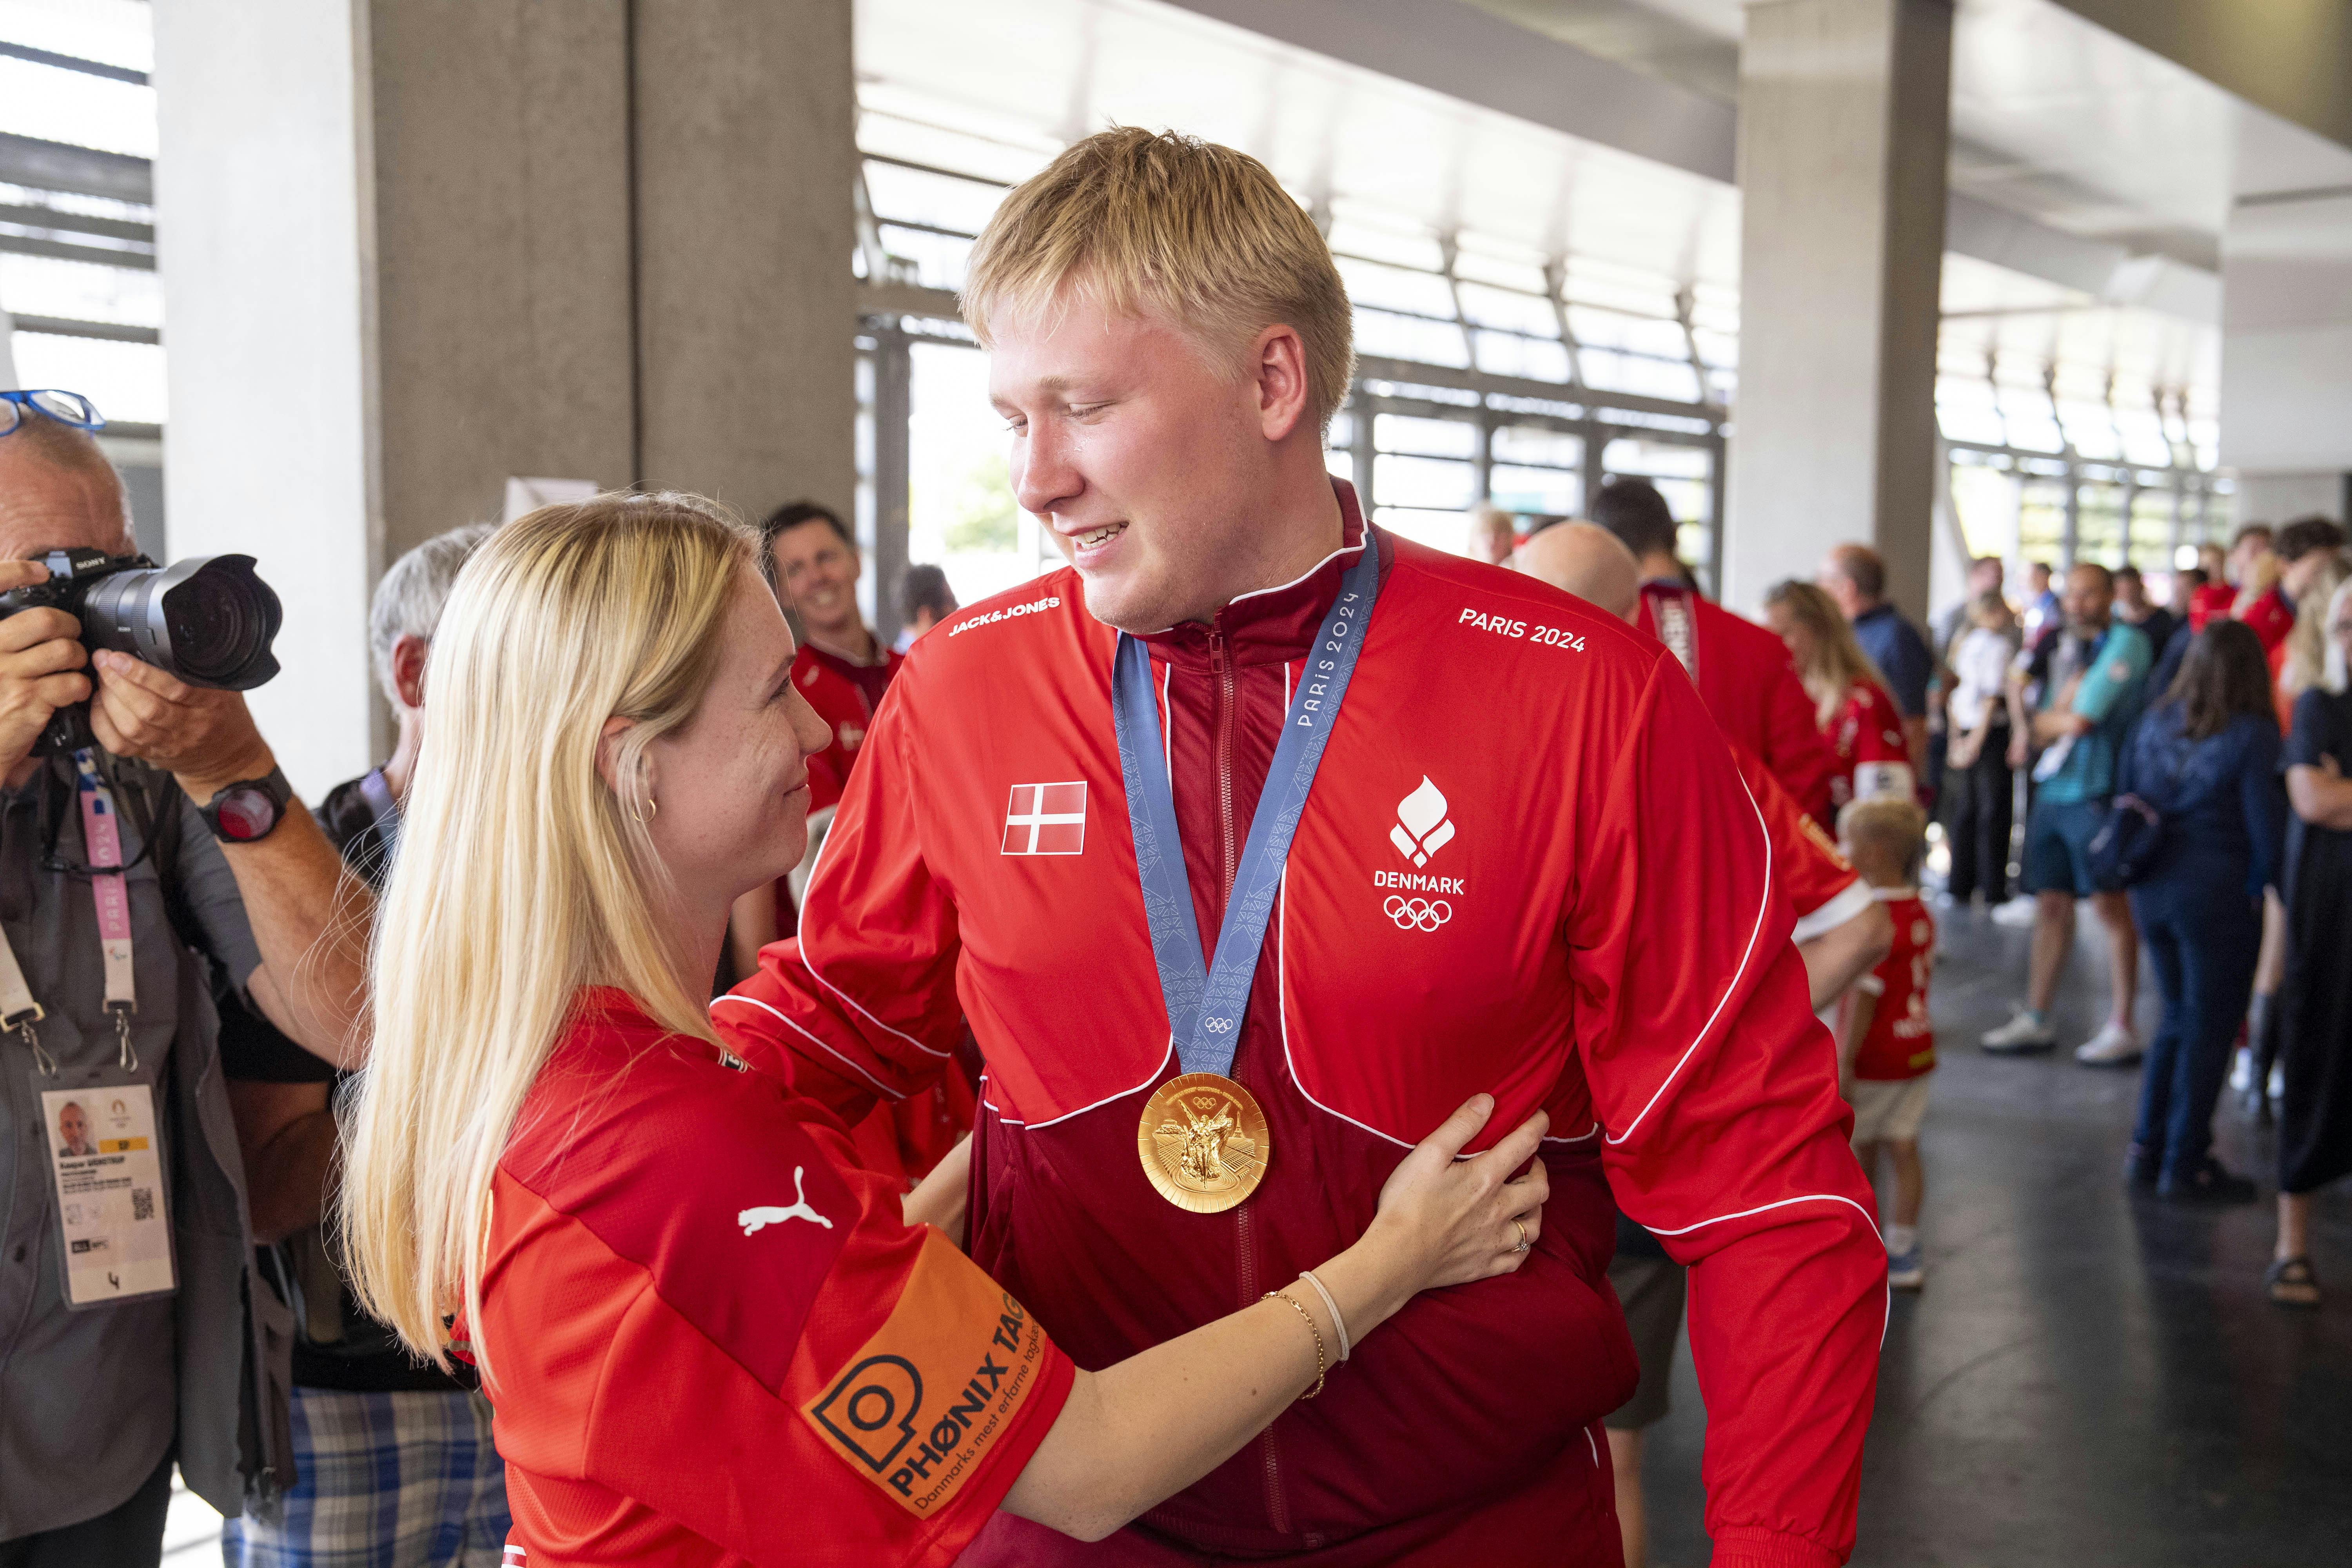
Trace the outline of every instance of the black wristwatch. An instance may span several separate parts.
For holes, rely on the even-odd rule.
[[[275,767],[262,778],[239,781],[225,787],[199,810],[216,839],[230,844],[250,843],[265,837],[278,826],[292,796],[290,785],[280,769]]]

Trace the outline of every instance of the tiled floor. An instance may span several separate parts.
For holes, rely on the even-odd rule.
[[[2231,1096],[2217,1118],[2221,1158],[2265,1184],[2262,1204],[2218,1212],[2184,1212],[2126,1194],[2118,1175],[2137,1089],[2137,1070],[2084,1068],[2065,1051],[2023,1059],[1985,1057],[1974,1044],[2021,989],[2027,938],[1974,911],[1941,912],[1948,951],[1931,988],[1940,1058],[1923,1145],[1928,1184],[1922,1229],[1929,1275],[1923,1293],[1895,1298],[1865,1464],[1856,1563],[1865,1568],[2230,1567],[2347,1562],[2352,1536],[2352,1190],[2342,1184],[2321,1198],[2313,1253],[2329,1300],[2318,1314],[2284,1312],[2265,1300],[2260,1281],[2275,1237],[2271,1142]],[[1677,1359],[1675,1412],[1653,1432],[1647,1476],[1655,1565],[1689,1568],[1706,1560],[1698,1472],[1705,1418],[1685,1344]],[[2068,1046],[2086,1037],[2105,1016],[2105,964],[2088,918],[2056,1015]],[[2158,1013],[2151,981],[2139,1013],[2146,1031]]]

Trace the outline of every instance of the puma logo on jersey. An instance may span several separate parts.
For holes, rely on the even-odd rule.
[[[1455,828],[1447,817],[1448,801],[1425,774],[1418,787],[1400,802],[1396,809],[1398,823],[1390,829],[1389,839],[1392,846],[1416,867],[1426,866],[1430,858],[1455,837]]]
[[[736,1217],[746,1237],[771,1225],[779,1225],[793,1219],[803,1219],[828,1229],[834,1228],[832,1221],[815,1211],[806,1201],[803,1180],[803,1167],[796,1166],[794,1172],[797,1202],[789,1207],[761,1206],[744,1209]]]

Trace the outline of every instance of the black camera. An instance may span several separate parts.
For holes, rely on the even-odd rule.
[[[48,581],[0,595],[0,618],[37,607],[55,607],[78,616],[84,647],[123,652],[194,686],[243,691],[261,686],[279,672],[270,647],[283,622],[280,600],[254,572],[254,558],[241,553],[194,558],[161,568],[144,555],[113,556],[86,549],[52,551],[39,558],[50,575]],[[85,703],[58,710],[32,752],[37,756],[95,745]]]

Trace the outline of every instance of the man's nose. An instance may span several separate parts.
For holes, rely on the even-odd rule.
[[[1062,509],[1084,489],[1084,480],[1076,468],[1066,440],[1049,428],[1041,429],[1034,425],[1028,436],[1015,444],[1011,475],[1017,502],[1024,510],[1042,517]]]

